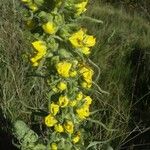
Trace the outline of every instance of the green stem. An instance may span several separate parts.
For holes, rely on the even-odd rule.
[[[97,23],[103,24],[103,21],[98,19],[93,18],[86,16],[81,16],[81,17],[77,19],[82,20],[87,20],[92,22]]]

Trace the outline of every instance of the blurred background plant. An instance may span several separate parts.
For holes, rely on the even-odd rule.
[[[136,10],[132,7],[134,1],[97,1],[91,1],[87,13],[87,15],[103,21],[103,24],[94,24],[85,20],[81,24],[87,27],[97,38],[97,45],[93,50],[91,58],[100,68],[101,75],[98,79],[98,85],[104,90],[108,91],[110,95],[104,94],[100,95],[96,93],[92,94],[95,98],[95,104],[93,104],[93,109],[98,111],[93,113],[94,120],[88,121],[87,132],[87,139],[93,141],[98,141],[90,144],[94,147],[89,149],[105,149],[110,148],[109,145],[115,149],[130,149],[128,146],[132,147],[131,144],[143,144],[147,142],[147,137],[149,136],[148,129],[150,124],[149,115],[149,91],[150,61],[149,57],[150,51],[150,30],[148,12],[149,1],[137,1],[139,6],[140,2],[144,8],[144,11],[138,6]],[[26,31],[22,31],[22,10],[18,1],[6,0],[1,0],[0,3],[0,66],[0,99],[1,119],[0,131],[2,136],[0,140],[11,141],[11,123],[17,119],[22,119],[35,131],[41,132],[39,126],[32,123],[32,109],[42,108],[45,94],[46,92],[44,82],[40,77],[37,82],[35,77],[29,76],[29,65],[25,62],[26,56],[23,54],[30,49],[26,37],[29,33]],[[145,130],[148,133],[133,141],[129,135],[132,134],[134,138],[137,134],[141,135]],[[0,149],[6,149],[6,145],[4,148],[0,141]],[[126,10],[130,5],[130,11]],[[116,129],[115,132],[110,130],[110,129]]]

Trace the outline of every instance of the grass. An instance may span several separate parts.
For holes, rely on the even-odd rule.
[[[1,100],[1,108],[4,114],[11,117],[18,114],[15,112],[20,109],[19,98],[20,91],[24,78],[23,80],[23,75],[25,72],[25,68],[22,63],[21,56],[20,58],[23,45],[23,35],[21,30],[18,25],[19,25],[17,18],[18,17],[19,19],[20,15],[16,12],[15,4],[11,1],[1,1],[0,3],[1,13],[0,11],[1,16],[0,27],[1,28],[0,33],[1,36],[0,41],[0,55],[1,53],[0,60],[1,69],[0,71],[1,77],[0,75],[1,85],[1,92],[0,94],[2,99]]]
[[[0,91],[1,103],[1,108],[4,117],[8,119],[12,122],[17,119],[21,119],[26,120],[31,125],[30,116],[34,107],[34,111],[35,110],[44,108],[45,101],[44,103],[45,91],[44,83],[43,79],[39,78],[37,83],[37,78],[30,76],[31,71],[30,66],[26,57],[25,53],[30,51],[26,37],[25,39],[26,32],[22,30],[22,20],[21,11],[22,13],[21,7],[17,1],[6,0],[8,1],[1,1],[0,3],[1,13],[0,11],[1,16],[0,27],[1,28],[0,33],[1,36],[0,41],[0,63],[1,67],[0,72],[0,81],[1,81],[0,85],[1,93]]]
[[[97,46],[93,49],[91,58],[100,68],[101,73],[97,84],[104,90],[111,94],[100,94],[96,92],[92,95],[96,98],[92,109],[98,111],[97,113],[93,113],[92,120],[86,126],[87,136],[92,141],[102,141],[98,144],[93,143],[93,149],[106,149],[109,145],[118,150],[124,142],[125,138],[130,134],[129,122],[132,121],[131,114],[132,108],[131,106],[141,95],[137,99],[135,90],[137,82],[134,80],[137,74],[137,68],[138,64],[136,60],[133,61],[134,56],[139,51],[142,55],[142,59],[144,59],[144,71],[145,75],[141,74],[140,77],[141,81],[144,81],[146,75],[148,78],[149,55],[150,41],[149,43],[150,35],[150,27],[146,20],[142,19],[136,12],[134,15],[127,14],[124,10],[116,9],[109,5],[105,5],[94,1],[89,7],[87,14],[93,18],[99,19],[103,21],[103,24],[94,24],[88,21],[82,24],[89,29],[90,33],[95,35],[97,39]],[[0,128],[4,130],[9,127],[9,122],[13,122],[17,119],[25,120],[31,126],[35,125],[32,119],[32,112],[41,109],[45,109],[45,99],[46,87],[42,78],[30,76],[31,72],[30,65],[28,64],[28,60],[24,54],[25,52],[30,51],[26,37],[25,37],[28,33],[22,30],[22,17],[21,13],[22,11],[20,5],[17,1],[5,0],[0,1],[0,12],[1,16],[0,25],[0,95],[1,99],[0,103],[0,107],[2,114],[1,120],[7,120],[8,122],[8,126],[1,124]],[[149,80],[142,83],[147,85]],[[93,120],[98,120],[95,124]],[[97,73],[96,68],[95,71]]]
[[[119,149],[124,142],[125,137],[132,131],[129,127],[129,123],[134,121],[134,118],[132,118],[132,112],[134,111],[134,107],[131,106],[141,97],[149,91],[146,88],[143,94],[143,90],[139,87],[145,85],[148,89],[149,75],[149,55],[150,41],[149,43],[150,35],[150,27],[147,21],[141,18],[138,13],[130,14],[126,12],[122,9],[116,9],[109,5],[105,5],[95,0],[89,7],[87,14],[93,18],[102,20],[105,23],[101,24],[95,24],[88,22],[83,23],[89,30],[93,34],[97,37],[97,44],[93,51],[91,59],[99,66],[101,70],[101,74],[98,83],[103,90],[109,91],[110,95],[103,95],[101,96],[94,94],[98,100],[95,102],[94,109],[100,109],[100,113],[95,114],[95,119],[99,120],[99,121],[104,123],[108,128],[117,129],[117,131],[113,132],[108,131],[98,126],[94,126],[93,133],[93,139],[101,141],[111,139],[109,143],[115,149]],[[141,95],[136,96],[136,88],[141,89],[140,92]],[[143,85],[137,83],[137,80],[144,82]],[[96,148],[101,150],[104,144],[103,144]],[[136,126],[137,124],[132,123],[132,126]],[[148,80],[145,83],[145,78]],[[143,63],[139,63],[142,61],[143,59]]]

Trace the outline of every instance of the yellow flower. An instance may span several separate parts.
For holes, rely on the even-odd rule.
[[[83,47],[82,41],[83,41],[84,36],[84,32],[81,28],[80,30],[73,34],[72,35],[69,39],[69,40],[74,47],[79,48]]]
[[[60,96],[59,99],[59,106],[64,107],[66,107],[68,105],[69,101],[68,97],[66,96]]]
[[[63,91],[67,89],[67,84],[64,82],[60,82],[57,86],[59,90]]]
[[[51,150],[57,150],[58,148],[57,149],[57,144],[56,143],[52,143],[51,146]]]
[[[38,62],[33,62],[32,66],[36,67],[40,64]],[[32,59],[31,60],[32,62]]]
[[[77,94],[76,99],[77,100],[79,101],[82,100],[83,96],[83,93],[81,91]]]
[[[92,81],[88,83],[86,82],[82,82],[81,85],[83,88],[91,88],[92,85]]]
[[[87,4],[87,0],[86,2],[80,2],[82,3],[75,4],[76,12],[77,10],[77,15],[79,15],[86,11],[88,9],[85,8]]]
[[[84,106],[78,109],[76,109],[77,114],[80,119],[86,119],[86,116],[87,118],[90,114],[89,110],[89,106],[85,105]]]
[[[34,57],[31,58],[31,62],[33,63],[33,66],[38,66],[39,62],[38,61],[44,57],[46,53],[47,48],[45,42],[39,40],[39,41],[32,42],[33,47],[36,49],[37,53]]]
[[[69,105],[73,107],[77,104],[77,101],[75,100],[70,100]]]
[[[80,30],[72,34],[70,38],[69,39],[69,40],[71,43],[75,48],[79,48],[79,49],[82,53],[86,55],[90,54],[91,50],[90,52],[90,47],[94,46],[96,42],[96,40],[93,36],[89,35],[88,35],[84,32],[87,32],[83,29],[80,29]]]
[[[73,77],[75,77],[77,75],[77,71],[72,71],[71,73],[70,71],[70,76]]]
[[[88,83],[92,83],[92,77],[94,72],[93,71],[90,67],[86,66],[85,68],[85,66],[81,68],[79,72],[82,74],[84,80]]]
[[[72,134],[74,130],[74,123],[73,125],[72,121],[67,121],[64,125],[64,127],[67,133],[68,133]]]
[[[50,114],[49,115],[45,117],[45,122],[46,126],[51,127],[55,125],[58,121]]]
[[[84,38],[83,42],[85,46],[90,47],[94,46],[96,42],[96,40],[93,36],[89,35],[86,35]]]
[[[36,53],[38,54],[36,55],[30,59],[33,64],[33,66],[38,66],[39,64],[39,62],[36,62],[43,58],[44,55],[40,53]]]
[[[87,55],[91,54],[89,53],[91,52],[89,47],[82,47],[81,50],[83,54]]]
[[[52,22],[48,22],[44,24],[43,23],[42,27],[45,33],[52,34],[56,33],[57,30],[55,24]]]
[[[33,47],[39,52],[45,53],[47,49],[46,44],[44,41],[39,40],[37,41],[32,42]]]
[[[90,105],[92,102],[92,100],[90,96],[86,96],[84,99],[85,101],[85,105]]]
[[[72,140],[74,144],[78,142],[79,142],[81,135],[79,131],[73,138],[73,140]]]
[[[59,62],[56,66],[56,67],[58,74],[64,77],[69,77],[69,72],[72,66],[72,64],[66,61],[62,61],[64,62]]]
[[[62,125],[60,124],[56,124],[54,127],[54,128],[56,132],[61,132],[59,133],[64,132],[64,129]]]
[[[31,59],[31,60],[33,63],[41,59],[45,54],[46,53],[39,52],[32,58]]]
[[[51,103],[49,108],[51,113],[55,116],[59,111],[59,105],[52,103]]]

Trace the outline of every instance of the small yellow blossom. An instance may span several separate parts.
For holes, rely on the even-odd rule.
[[[69,101],[68,97],[66,96],[60,96],[59,99],[59,106],[64,107],[66,107],[68,105]]]
[[[46,54],[42,52],[37,52],[37,54],[33,57],[32,62],[35,62],[42,58],[42,57]]]
[[[42,27],[45,33],[51,34],[55,34],[57,30],[55,24],[52,22],[48,22],[44,24],[43,23]]]
[[[91,88],[92,85],[92,81],[88,83],[86,82],[82,82],[81,85],[83,88]]]
[[[72,121],[67,121],[64,125],[64,127],[67,133],[68,133],[72,134],[74,130],[74,123],[73,125]]]
[[[77,15],[79,15],[86,11],[88,9],[85,8],[87,4],[87,0],[86,2],[80,2],[82,3],[75,4],[76,12],[77,10]]]
[[[74,144],[78,142],[79,142],[81,136],[80,132],[76,132],[78,133],[73,137],[73,140],[72,140]]]
[[[40,40],[32,42],[33,47],[39,52],[45,52],[47,50],[46,43],[43,41]]]
[[[56,143],[52,143],[51,146],[51,150],[57,150],[58,148],[57,149],[57,144]]]
[[[80,29],[80,30],[72,34],[70,38],[69,39],[69,40],[71,43],[75,48],[79,48],[79,51],[80,49],[82,53],[86,55],[90,54],[91,50],[90,52],[90,47],[94,46],[96,42],[96,40],[93,36],[89,35],[86,34],[84,30],[85,29]]]
[[[49,115],[45,117],[45,122],[46,126],[51,127],[55,125],[58,121],[50,114]]]
[[[69,40],[74,47],[79,48],[83,47],[83,43],[82,42],[84,38],[84,32],[81,28],[80,30],[76,32],[73,34],[72,35],[69,39]]]
[[[77,71],[72,71],[71,73],[70,71],[70,76],[73,77],[75,77],[77,75]]]
[[[39,63],[35,61],[34,63],[34,59],[35,58],[31,59],[31,61],[33,64],[32,65],[33,67],[37,67],[39,64]]]
[[[85,46],[90,47],[94,46],[96,42],[96,40],[93,36],[89,35],[86,35],[84,38],[83,42]]]
[[[37,52],[37,54],[33,57],[31,59],[32,64],[33,62],[33,66],[38,66],[39,62],[38,61],[43,58],[46,54],[47,47],[46,46],[45,42],[43,41],[39,41],[41,40],[33,42],[32,43],[33,46]]]
[[[77,100],[70,100],[69,105],[73,107],[77,104]]]
[[[90,105],[92,102],[92,98],[90,96],[86,96],[84,99],[85,101],[85,105]]]
[[[38,54],[36,55],[30,59],[33,64],[33,66],[38,66],[39,64],[39,62],[36,62],[43,58],[44,54],[40,53],[36,53]]]
[[[92,77],[94,73],[92,69],[90,67],[86,66],[85,66],[81,68],[79,72],[80,72],[83,77],[84,80],[88,83],[92,83]]]
[[[60,133],[65,131],[64,130],[64,129],[62,125],[60,124],[56,124],[54,127],[55,131]]]
[[[55,116],[59,111],[59,105],[52,103],[51,102],[49,109],[51,113]]]
[[[79,118],[82,119],[86,119],[86,116],[87,118],[90,114],[89,110],[89,106],[85,105],[84,106],[78,109],[76,109],[76,111],[78,115]]]
[[[78,101],[82,100],[83,96],[83,93],[81,91],[77,94],[76,99]]]
[[[90,53],[91,52],[89,47],[82,47],[81,49],[82,53],[86,54],[84,55],[89,55]]]
[[[56,66],[56,67],[58,74],[64,77],[69,77],[69,73],[72,66],[72,64],[66,61],[62,61],[64,62],[59,62]]]
[[[67,83],[65,82],[60,82],[57,86],[58,89],[62,91],[63,91],[67,89]]]

